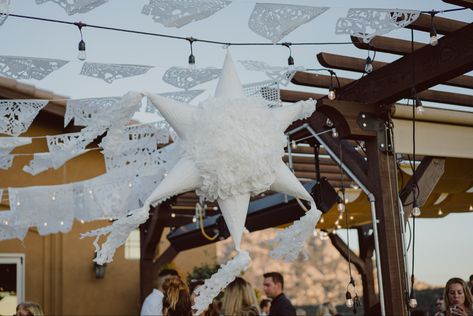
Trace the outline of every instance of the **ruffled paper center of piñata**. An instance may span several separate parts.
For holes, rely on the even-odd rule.
[[[274,116],[264,100],[244,97],[235,99],[212,98],[199,105],[202,111],[197,111],[194,119],[196,128],[192,135],[188,135],[183,144],[189,159],[195,163],[202,177],[203,185],[196,191],[198,195],[212,201],[250,192],[255,195],[268,190],[275,179],[275,166],[282,159],[286,138],[280,129],[279,123]]]

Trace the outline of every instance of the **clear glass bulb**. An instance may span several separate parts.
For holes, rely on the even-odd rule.
[[[410,298],[408,303],[409,307],[413,309],[417,307],[418,304],[416,299],[417,298],[413,297],[411,298]]]
[[[354,302],[352,298],[351,294],[348,290],[345,295],[346,297],[345,305],[349,308],[353,307],[354,303]]]
[[[345,210],[345,204],[343,202],[339,202],[337,205],[337,209],[339,213],[343,213]]]
[[[85,43],[82,39],[79,43],[78,47],[78,51],[77,58],[82,61],[86,60],[87,56],[86,55],[86,48]]]
[[[417,217],[421,215],[421,211],[419,207],[418,206],[414,206],[411,213],[413,216]]]
[[[416,106],[416,112],[417,114],[421,114],[425,112],[425,110],[423,106],[421,104],[420,106]]]
[[[365,65],[364,69],[366,73],[371,73],[373,70],[373,66],[371,62],[367,62]]]
[[[297,144],[295,140],[292,140],[291,144],[291,148],[295,150],[296,148],[297,150]]]
[[[328,94],[328,98],[331,100],[335,100],[336,99],[336,95],[335,90],[331,89]]]
[[[430,40],[430,45],[432,46],[436,46],[438,43],[438,39],[436,33],[435,35],[431,35]]]
[[[335,129],[337,128],[332,128],[332,137],[334,138],[338,138],[339,135],[337,130]]]

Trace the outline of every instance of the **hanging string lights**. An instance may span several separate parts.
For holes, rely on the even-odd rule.
[[[81,22],[75,22],[77,23],[73,23],[78,27],[80,34],[80,41],[78,45],[78,51],[77,58],[81,61],[82,61],[86,60],[87,56],[86,55],[86,45],[84,40],[83,39],[82,28],[86,26],[87,25]]]

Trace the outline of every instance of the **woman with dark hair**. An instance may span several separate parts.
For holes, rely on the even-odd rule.
[[[473,316],[473,311],[472,306],[473,300],[471,292],[466,283],[463,279],[454,277],[450,279],[446,284],[444,292],[444,299],[446,307],[446,316]]]
[[[163,316],[192,316],[191,304],[191,300],[189,290],[187,286],[181,279],[177,278],[170,278],[165,281],[162,287],[164,296],[163,299]]]

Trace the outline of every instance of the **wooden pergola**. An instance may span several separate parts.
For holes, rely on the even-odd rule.
[[[353,45],[361,49],[399,55],[399,59],[391,63],[373,61],[374,71],[357,80],[339,77],[335,100],[329,100],[326,95],[309,92],[281,90],[281,99],[286,102],[294,102],[310,98],[317,99],[317,111],[309,118],[290,127],[288,130],[301,129],[290,137],[296,139],[308,138],[304,145],[292,150],[293,169],[298,178],[307,183],[316,178],[314,159],[314,146],[320,146],[320,176],[325,177],[334,188],[346,187],[349,181],[355,181],[372,194],[370,199],[376,209],[378,252],[377,257],[381,264],[380,275],[384,290],[381,304],[386,315],[408,315],[407,303],[409,288],[404,256],[403,231],[415,193],[419,205],[429,204],[433,209],[422,216],[434,216],[434,202],[431,197],[436,187],[445,187],[441,179],[446,174],[452,174],[455,165],[469,164],[470,161],[424,155],[420,155],[421,162],[416,171],[417,187],[412,178],[406,177],[403,188],[398,188],[399,173],[396,164],[392,122],[396,102],[405,98],[414,98],[413,90],[421,100],[446,104],[472,107],[473,101],[471,94],[460,94],[431,89],[438,84],[469,89],[473,89],[473,77],[464,74],[473,70],[473,25],[435,16],[435,26],[438,34],[443,35],[436,46],[386,37],[375,37],[368,46],[356,38],[352,38]],[[201,232],[184,225],[193,221],[187,216],[195,214],[195,206],[198,201],[194,193],[185,193],[153,209],[151,217],[141,228],[141,276],[142,298],[150,291],[153,272],[172,259],[182,250],[212,242],[198,237]],[[379,301],[374,289],[373,260],[375,241],[373,235],[368,233],[372,224],[368,204],[360,199],[356,201],[362,215],[349,226],[358,230],[360,254],[350,253],[352,261],[362,276],[363,284],[363,300],[366,314],[380,315]],[[267,195],[263,197],[256,197],[250,208],[246,224],[250,231],[288,223],[301,215],[300,209],[293,200],[281,201]],[[330,69],[364,73],[365,59],[322,52],[316,56],[320,64]],[[291,82],[296,85],[328,89],[333,83],[333,77],[307,72],[297,72]],[[208,202],[205,224],[205,231],[223,230],[218,208]],[[422,13],[419,18],[406,28],[428,33],[431,28],[431,15]],[[180,227],[167,236],[172,245],[156,258],[156,248],[165,227]],[[337,235],[330,234],[331,241],[346,259],[350,251]],[[337,214],[333,208],[324,215],[325,222],[317,227],[328,229]],[[473,0],[443,0],[445,2],[473,9]],[[327,118],[340,134],[336,139],[329,133],[321,133],[327,130]],[[262,218],[270,212],[276,220],[262,224]],[[320,133],[318,141],[311,137],[311,131]],[[461,210],[458,202],[452,211]],[[464,196],[457,194],[471,202],[471,196]],[[345,167],[341,169],[340,158]]]

